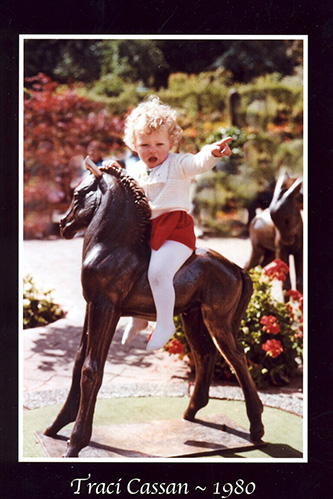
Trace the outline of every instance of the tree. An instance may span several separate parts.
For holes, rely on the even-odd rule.
[[[30,89],[25,92],[24,115],[24,198],[25,218],[24,223],[25,235],[34,236],[37,232],[43,234],[50,222],[55,203],[63,202],[68,206],[71,196],[71,182],[81,168],[81,161],[75,162],[72,158],[85,155],[88,143],[92,140],[98,140],[108,153],[115,147],[122,143],[123,120],[108,113],[104,106],[78,96],[73,90],[58,91],[59,84],[53,81],[47,75],[39,74],[34,77],[25,79]]]
[[[175,39],[171,40],[157,40],[156,43],[159,48],[163,53],[166,62],[171,73],[174,72],[182,72],[190,74],[197,74],[207,70],[210,65],[215,61],[217,57],[224,53],[228,48],[231,42],[227,40],[194,40]]]
[[[25,77],[30,77],[42,72],[48,76],[62,83],[66,83],[74,80],[86,82],[92,82],[100,77],[101,69],[101,57],[98,40],[78,39],[35,39],[27,39],[24,43],[25,69]]]
[[[31,77],[41,72],[42,72],[50,77],[54,77],[54,67],[57,65],[61,58],[61,48],[63,44],[63,40],[53,39],[43,40],[45,39],[26,39],[24,42],[24,77]]]
[[[158,47],[154,40],[144,39],[118,39],[116,40],[107,40],[100,43],[100,47],[103,59],[102,66],[102,74],[105,75],[111,73],[124,79],[131,82],[137,82],[141,80],[146,87],[155,85],[156,75],[166,70],[167,66],[163,53]]]
[[[204,71],[223,67],[231,72],[235,81],[248,83],[252,78],[271,72],[278,72],[284,75],[291,74],[294,67],[302,63],[302,40],[204,40],[166,39],[162,40],[146,39],[109,39],[103,40],[83,39],[51,39],[27,39],[24,44],[25,68],[25,76],[30,77],[42,72],[62,83],[73,80],[91,83],[103,76],[112,74],[131,82],[142,81],[145,86],[153,86],[157,89],[161,86],[167,87],[169,74],[176,72],[183,72],[189,74],[197,74]]]
[[[300,63],[301,59],[301,48],[299,44],[295,44],[295,40],[239,40],[231,42],[227,50],[219,57],[215,61],[211,67],[215,69],[221,66],[230,71],[233,75],[235,81],[247,83],[254,78],[267,73],[277,72],[286,75],[292,74],[295,65]]]

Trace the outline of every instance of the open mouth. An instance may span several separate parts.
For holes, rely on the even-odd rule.
[[[158,158],[154,156],[149,158],[149,163],[155,163],[156,162]]]

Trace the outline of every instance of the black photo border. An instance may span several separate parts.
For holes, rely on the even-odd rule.
[[[142,482],[185,482],[194,486],[198,478],[206,487],[205,493],[199,490],[188,497],[220,497],[212,494],[213,483],[235,482],[239,479],[256,484],[255,498],[300,498],[329,497],[333,466],[332,447],[332,329],[332,268],[331,263],[332,213],[330,132],[332,121],[332,69],[331,65],[333,25],[332,12],[328,5],[302,1],[291,1],[287,7],[269,4],[264,8],[256,4],[246,7],[228,3],[216,6],[198,1],[183,5],[149,2],[138,6],[139,18],[128,4],[110,5],[102,1],[77,4],[69,1],[38,5],[33,1],[23,6],[14,1],[5,8],[1,23],[1,143],[2,159],[0,251],[1,273],[1,333],[0,337],[1,351],[1,463],[0,488],[3,497],[72,497],[73,489],[70,485],[73,479],[91,475],[95,482],[127,481],[138,476]],[[18,289],[18,59],[19,35],[36,33],[91,34],[199,34],[203,35],[222,34],[262,34],[307,35],[309,55],[309,133],[308,138],[309,160],[308,182],[309,188],[308,237],[309,285],[309,345],[308,350],[309,384],[308,434],[309,454],[308,463],[164,463],[22,463],[18,462]],[[131,497],[125,491],[117,497]]]

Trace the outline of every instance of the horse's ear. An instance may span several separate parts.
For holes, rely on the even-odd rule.
[[[300,177],[295,180],[295,181],[291,186],[286,192],[284,195],[286,197],[299,195],[301,190],[303,186],[303,179],[304,178]]]
[[[286,169],[283,169],[280,173],[275,186],[272,199],[270,205],[271,207],[275,206],[280,198],[281,192],[285,184],[289,177],[289,175]]]
[[[102,177],[103,175],[103,174],[97,166],[91,159],[89,155],[85,158],[84,164],[85,162],[85,167],[98,179]]]

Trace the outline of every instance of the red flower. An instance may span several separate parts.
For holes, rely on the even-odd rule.
[[[168,343],[165,347],[169,354],[184,354],[185,347],[183,343],[176,339],[172,339],[172,340],[168,342]]]
[[[275,358],[279,356],[283,351],[283,347],[280,341],[273,339],[272,340],[268,340],[262,345],[262,349],[267,352],[267,354],[273,358]]]
[[[272,334],[278,334],[280,331],[280,327],[275,316],[269,315],[271,316],[263,316],[260,321],[260,322],[263,326],[262,330]]]
[[[285,281],[286,280],[286,276],[289,272],[289,268],[287,264],[280,259],[275,259],[269,266],[264,268],[263,270],[264,274],[271,278],[272,279],[276,279],[281,281]]]
[[[292,306],[288,303],[286,306],[286,307],[288,310],[291,317],[291,319],[293,319],[294,321],[295,317],[294,310]]]
[[[298,301],[300,310],[303,311],[303,297],[302,293],[297,290],[292,290],[292,289],[287,292],[287,293],[290,298],[295,301]]]
[[[303,300],[303,295],[297,290],[290,289],[287,293],[290,298],[294,300],[299,301]]]

